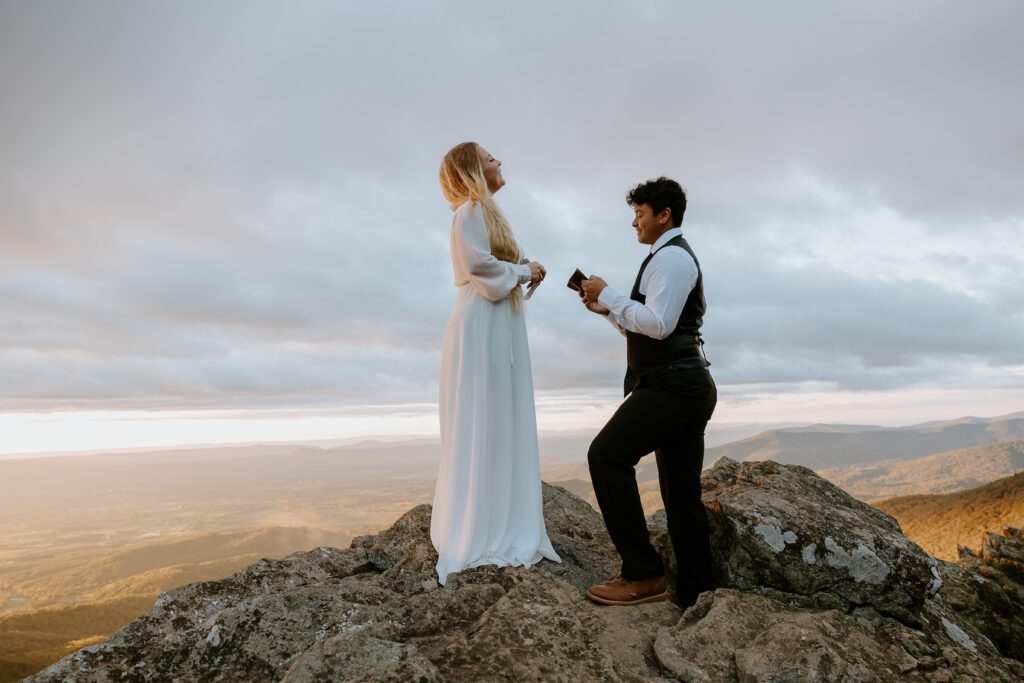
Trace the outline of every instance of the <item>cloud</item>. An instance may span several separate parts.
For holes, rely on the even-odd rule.
[[[529,306],[535,384],[549,392],[613,388],[621,378],[624,342],[605,322],[584,313],[562,282],[577,265],[628,291],[645,248],[636,244],[623,194],[635,182],[663,173],[679,178],[691,193],[685,227],[706,271],[708,352],[719,383],[787,391],[818,383],[858,391],[947,383],[972,388],[1022,380],[1008,369],[1021,365],[1024,201],[1019,122],[1024,116],[1024,94],[1015,86],[1024,49],[1016,34],[1024,13],[1018,3],[824,6],[817,4],[576,3],[499,5],[427,4],[220,3],[63,5],[7,3],[0,13],[0,155],[0,407],[7,410],[91,406],[228,407],[434,400],[443,327],[454,296],[448,252],[449,212],[436,185],[438,159],[454,142],[477,138],[504,162],[509,186],[498,196],[528,254],[545,262],[552,275]]]

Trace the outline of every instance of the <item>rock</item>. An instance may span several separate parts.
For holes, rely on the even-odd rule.
[[[344,682],[385,681],[396,683],[439,683],[443,681],[436,667],[418,652],[415,647],[348,632],[319,643],[308,649],[296,658],[282,679],[282,683],[304,683],[317,680],[327,680],[340,683]]]
[[[430,541],[429,535],[431,512],[431,505],[423,504],[415,507],[403,515],[388,529],[375,536],[355,538],[350,547],[354,549],[363,548],[374,569],[392,576],[399,576],[409,572],[421,575],[429,575],[433,573],[437,560],[437,554]]]
[[[966,548],[960,547],[959,565],[940,561],[940,570],[944,584],[937,599],[962,620],[969,624],[991,641],[1002,655],[1024,661],[1024,564],[1017,558],[1022,536],[1020,530],[1005,526],[1001,537],[987,532],[983,541],[982,552],[979,556]],[[1008,540],[1004,542],[991,542],[992,537]]]
[[[602,518],[589,504],[565,489],[544,484],[543,500],[545,521],[549,536],[561,560],[560,564],[544,563],[544,570],[571,584],[583,595],[589,586],[606,581],[619,573],[621,561],[608,534]]]
[[[656,683],[672,680],[738,681],[743,680],[1018,680],[1024,665],[999,653],[1015,652],[1024,633],[1017,594],[995,597],[1006,576],[977,556],[972,567],[935,563],[901,535],[893,520],[850,499],[804,468],[761,463],[725,463],[705,477],[705,503],[714,522],[716,571],[727,583],[684,612],[668,601],[625,608],[597,606],[584,598],[585,587],[616,574],[620,563],[597,511],[566,490],[544,484],[546,527],[563,563],[543,561],[531,568],[482,566],[454,574],[440,587],[434,569],[436,556],[429,539],[430,505],[416,506],[381,533],[356,538],[348,549],[319,548],[277,560],[263,560],[223,580],[185,586],[161,595],[153,609],[102,643],[70,655],[28,681],[464,681],[597,681]],[[671,559],[662,517],[652,516],[652,535]],[[932,595],[932,566],[938,566],[947,583],[939,595]],[[877,562],[857,548],[869,548]]]
[[[542,576],[535,580],[519,583],[493,605],[465,635],[446,649],[441,665],[450,680],[545,680],[556,681],[613,680],[617,678],[611,657],[595,645],[588,636],[578,615],[579,594],[566,583]]]
[[[790,607],[765,596],[729,589],[719,589],[701,596],[676,625],[660,629],[653,648],[658,661],[675,679],[687,681],[907,681],[943,680],[935,675],[939,670],[947,680],[984,681],[1012,680],[1015,675],[1024,674],[1024,665],[1015,663],[1011,672],[953,637],[922,632],[877,614],[868,616],[848,615],[837,610],[817,610]]]
[[[703,478],[703,501],[708,510],[718,585],[762,592],[807,606],[846,609],[866,604],[909,625],[917,625],[923,603],[942,586],[935,560],[903,535],[895,519],[849,495],[805,467],[779,465],[770,461],[739,463],[724,458]]]
[[[1024,530],[1004,525],[1001,534],[987,532],[984,537],[980,557],[983,563],[1000,571],[1018,584],[1024,585]]]

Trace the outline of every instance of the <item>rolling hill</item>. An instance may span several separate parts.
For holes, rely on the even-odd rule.
[[[0,683],[14,682],[34,673],[60,658],[83,647],[105,640],[111,634],[152,607],[156,597],[131,596],[98,603],[42,609],[10,616],[0,616]]]
[[[909,459],[954,450],[1024,438],[1024,415],[1016,413],[999,418],[969,418],[894,428],[842,425],[816,425],[808,427],[771,430],[750,438],[708,449],[705,456],[705,466],[711,466],[720,456],[739,461],[772,460],[782,463],[803,465],[816,470],[889,460]]]
[[[874,506],[895,517],[899,522],[905,534],[932,555],[942,559],[953,561],[957,558],[957,545],[963,545],[976,550],[985,531],[997,531],[1004,523],[1016,527],[1024,526],[1024,471],[1017,474],[968,490],[945,494],[904,496],[875,502]]]
[[[905,495],[947,493],[976,487],[1024,470],[1024,440],[1015,440],[951,451],[906,460],[892,459],[837,468],[824,468],[817,470],[818,474],[838,485],[852,495],[868,501]]]

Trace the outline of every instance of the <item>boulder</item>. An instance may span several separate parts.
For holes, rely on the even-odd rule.
[[[971,625],[992,642],[1002,655],[1024,661],[1024,564],[1021,560],[1020,548],[1024,541],[1021,530],[1006,526],[999,537],[991,532],[984,534],[980,556],[963,547],[959,549],[959,565],[940,561],[940,570],[944,584],[937,599],[962,621]]]
[[[866,605],[914,627],[924,603],[942,587],[937,561],[905,536],[894,518],[854,498],[805,467],[779,465],[770,461],[739,463],[723,458],[703,479],[703,501],[708,511],[718,585],[776,596],[800,605],[844,610]]]
[[[852,615],[835,609],[821,610],[792,607],[768,597],[732,589],[721,589],[703,594],[676,625],[660,629],[653,647],[658,661],[672,678],[683,681],[939,681],[1009,681],[1024,671],[1024,666],[1014,666],[1011,672],[992,652],[982,653],[971,647],[970,638],[964,633],[929,632],[913,629],[894,619],[884,617],[871,608],[856,609]]]

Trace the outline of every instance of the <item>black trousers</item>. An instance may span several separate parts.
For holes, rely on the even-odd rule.
[[[713,589],[708,521],[701,499],[700,474],[703,462],[705,429],[717,403],[717,392],[713,379],[706,368],[668,370],[643,378],[593,441],[588,454],[590,472],[598,503],[611,538],[622,559],[621,575],[628,580],[644,580],[665,574],[661,557],[651,543],[636,481],[635,467],[641,458],[653,452],[656,458],[661,492],[678,567],[676,591],[682,605],[693,603],[700,592]]]

